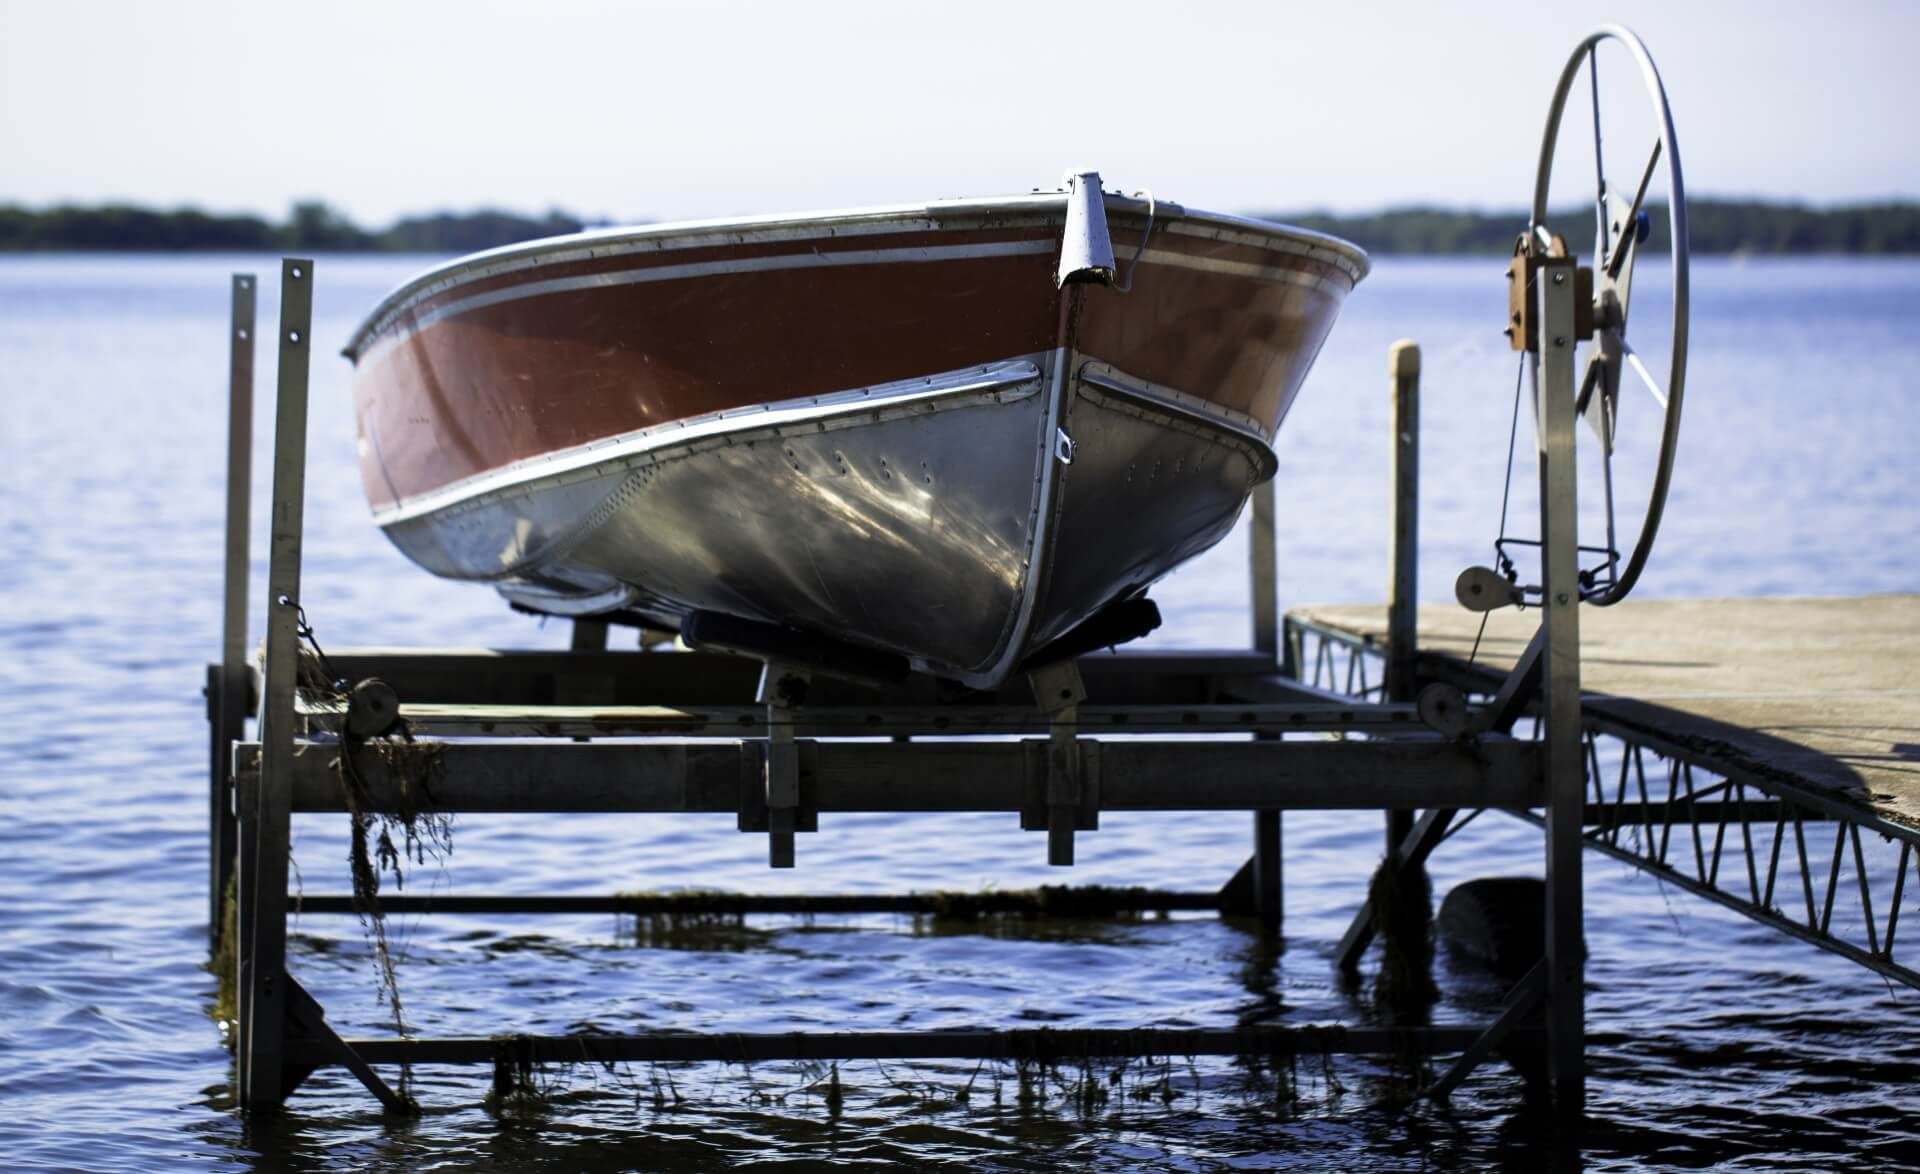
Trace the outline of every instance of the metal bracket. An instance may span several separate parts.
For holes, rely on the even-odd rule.
[[[767,790],[769,757],[763,744],[759,755],[745,754],[741,757],[737,814],[737,830],[743,833],[764,833],[770,830]],[[817,775],[817,743],[811,740],[794,740],[798,761],[799,804],[794,811],[794,831],[798,833],[814,833],[818,831],[818,811],[815,798],[814,780]]]
[[[761,791],[764,802],[764,825],[769,837],[769,866],[776,868],[793,868],[795,861],[794,834],[800,829],[801,781],[801,754],[794,737],[796,713],[804,705],[812,678],[808,667],[768,659],[764,664],[756,700],[766,708],[767,740]],[[750,813],[744,803],[739,820],[744,831],[751,820]],[[817,827],[817,817],[809,814],[807,831]]]
[[[1050,741],[1030,739],[1025,742],[1026,753],[1020,813],[1020,826],[1023,831],[1051,831],[1054,806],[1050,801],[1055,750]],[[1078,800],[1064,804],[1070,816],[1069,842],[1071,831],[1097,831],[1099,826],[1101,762],[1100,743],[1089,738],[1075,747],[1078,764]]]
[[[1074,831],[1097,830],[1098,800],[1097,796],[1098,756],[1096,743],[1081,744],[1078,737],[1077,709],[1087,696],[1076,661],[1064,660],[1034,668],[1027,675],[1039,708],[1049,716],[1049,738],[1044,748],[1045,768],[1041,771],[1029,770],[1028,795],[1022,817],[1022,829],[1037,830],[1043,826],[1048,834],[1048,863],[1063,868],[1074,864]]]
[[[1539,695],[1542,678],[1543,659],[1547,643],[1547,626],[1543,622],[1505,679],[1492,701],[1482,709],[1476,710],[1469,728],[1472,733],[1509,732],[1523,712]]]
[[[376,1097],[389,1114],[418,1116],[418,1106],[408,1098],[395,1092],[327,1023],[322,1007],[290,974],[284,980],[287,1019],[289,1028],[289,1043],[299,1040],[313,1040],[351,1072],[370,1093]],[[308,1069],[290,1066],[284,1072],[290,1079],[284,1093],[290,1093],[307,1075]]]
[[[1594,274],[1591,268],[1577,265],[1563,238],[1554,235],[1551,245],[1544,246],[1530,233],[1519,235],[1505,276],[1509,285],[1509,323],[1503,332],[1509,339],[1511,350],[1537,352],[1540,348],[1539,313],[1533,291],[1544,266],[1573,270],[1575,283],[1574,336],[1580,339],[1592,338],[1595,330]]]

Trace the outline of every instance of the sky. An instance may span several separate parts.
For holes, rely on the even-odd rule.
[[[1577,39],[1604,19],[1629,24],[1645,38],[1667,84],[1691,195],[1754,196],[1828,204],[1920,195],[1919,0],[1700,0],[1177,3],[1087,2],[706,3],[281,2],[0,0],[0,202],[120,201],[282,215],[293,199],[322,198],[368,226],[435,209],[561,207],[596,219],[664,219],[863,205],[1053,187],[1067,167],[1097,167],[1112,185],[1218,210],[1370,210],[1419,202],[1504,210],[1527,203],[1547,99]],[[1602,61],[1603,80],[1627,86],[1635,79]]]

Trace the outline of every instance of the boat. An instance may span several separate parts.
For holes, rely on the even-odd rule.
[[[1254,487],[1275,473],[1272,439],[1368,258],[1353,244],[1306,230],[1104,190],[1097,172],[1074,172],[1058,190],[870,209],[595,230],[496,249],[446,263],[400,286],[375,307],[350,338],[360,471],[376,523],[407,558],[437,576],[492,584],[516,608],[562,617],[614,616],[672,630],[698,618],[852,649],[976,688],[992,687],[1128,601],[1228,533]]]

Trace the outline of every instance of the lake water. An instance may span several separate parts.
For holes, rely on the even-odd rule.
[[[1051,1168],[1420,1168],[1540,1164],[1550,1138],[1506,1069],[1486,1067],[1445,1108],[1400,1106],[1372,1061],[1303,1062],[1291,1100],[1226,1062],[1137,1070],[1091,1112],[1056,1087],[1023,1100],[1016,1080],[970,1066],[845,1064],[839,1114],[791,1067],[551,1071],[545,1108],[489,1111],[486,1071],[422,1068],[420,1121],[388,1125],[349,1077],[319,1073],[277,1119],[245,1120],[232,1108],[230,1059],[207,1012],[203,664],[218,654],[227,273],[262,275],[261,323],[274,322],[274,258],[0,257],[0,515],[11,559],[0,594],[0,1153],[9,1167],[661,1168],[744,1159]],[[1373,1013],[1338,981],[1328,957],[1379,853],[1377,815],[1290,815],[1284,951],[1214,917],[935,929],[889,917],[758,920],[738,929],[641,947],[607,918],[396,918],[409,1020],[424,1035],[608,1031],[1363,1022]],[[1591,1052],[1588,1160],[1598,1166],[1793,1168],[1920,1163],[1920,995],[1593,855],[1587,861]],[[1920,590],[1920,263],[1802,260],[1697,265],[1687,425],[1667,524],[1642,592],[1672,596]],[[1439,600],[1495,536],[1513,388],[1499,260],[1385,261],[1353,297],[1279,442],[1283,601],[1382,598],[1386,568],[1386,345],[1410,335],[1426,346],[1422,594]],[[693,885],[761,891],[873,891],[1060,883],[1038,838],[998,818],[834,817],[802,842],[796,873],[769,873],[763,838],[737,835],[726,818],[465,818],[451,858],[408,885],[453,892],[599,892]],[[347,363],[330,358],[364,310],[424,258],[319,259],[305,602],[324,643],[564,646],[567,630],[510,614],[488,590],[439,583],[406,564],[369,525],[354,469]],[[1082,838],[1073,881],[1206,888],[1222,883],[1249,851],[1246,817],[1112,818]],[[293,927],[291,965],[346,1035],[387,1032],[363,936],[352,918],[306,916]],[[1221,646],[1246,639],[1243,533],[1156,590],[1169,621],[1154,643]],[[1540,873],[1538,832],[1489,815],[1447,845],[1433,863],[1436,894],[1473,875]],[[308,893],[346,890],[343,820],[296,819],[298,881]],[[1483,984],[1442,958],[1440,1022],[1482,1017]],[[269,461],[264,425],[255,461],[262,504]],[[1533,508],[1520,472],[1516,510]]]

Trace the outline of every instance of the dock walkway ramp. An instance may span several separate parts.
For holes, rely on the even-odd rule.
[[[1868,806],[1890,821],[1920,829],[1920,594],[1634,601],[1612,608],[1581,610],[1582,680],[1587,710],[1715,759],[1733,771],[1799,785]],[[1437,604],[1418,608],[1418,669],[1423,679],[1447,680],[1469,691],[1493,689],[1523,651],[1539,625],[1537,612],[1508,609],[1488,614],[1484,634],[1480,616],[1457,606]],[[1288,620],[1354,636],[1383,647],[1387,637],[1386,608],[1376,605],[1307,605],[1289,610]]]

